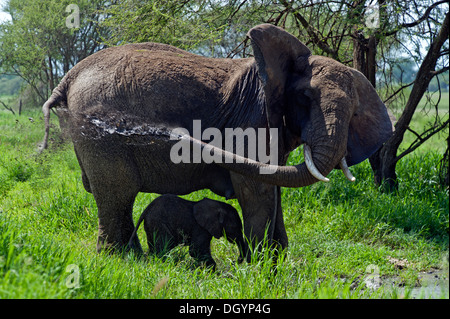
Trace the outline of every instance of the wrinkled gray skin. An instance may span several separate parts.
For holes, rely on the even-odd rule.
[[[181,244],[189,245],[189,252],[191,256],[201,262],[205,262],[206,266],[215,268],[216,263],[211,255],[210,244],[212,237],[219,239],[225,234],[228,241],[238,245],[240,253],[239,261],[243,260],[242,253],[245,246],[242,230],[242,224],[238,213],[231,205],[206,198],[200,201],[196,202],[185,200],[175,195],[167,194],[155,199],[143,212],[138,221],[135,229],[130,239],[131,244],[134,242],[137,230],[143,220],[149,248],[149,252],[159,255],[172,249]]]
[[[184,194],[207,188],[219,195],[229,198],[236,197],[242,209],[245,236],[255,243],[262,240],[268,225],[269,242],[285,247],[288,243],[281,207],[280,187],[302,187],[317,182],[303,163],[293,166],[284,166],[291,151],[305,143],[311,148],[313,161],[321,174],[327,177],[344,156],[350,166],[365,160],[388,139],[393,130],[386,108],[369,82],[361,73],[326,57],[312,55],[309,49],[293,36],[280,28],[265,24],[254,27],[248,34],[256,57],[244,59],[217,59],[201,57],[167,45],[151,43],[131,44],[102,50],[86,58],[67,73],[43,107],[46,123],[46,140],[48,136],[50,108],[59,105],[61,113],[65,114],[81,170],[85,189],[94,195],[98,207],[99,229],[97,248],[107,247],[124,248],[134,229],[132,217],[133,204],[138,192]],[[223,132],[225,128],[278,128],[278,166],[275,174],[260,174],[258,161],[246,160],[242,163],[173,163],[170,159],[170,148],[178,141],[169,141],[158,132],[142,133],[142,126],[169,129],[180,127],[187,129],[192,136],[193,119],[200,119],[203,128],[214,127]],[[133,247],[141,250],[137,237]],[[269,143],[268,133],[264,143]]]

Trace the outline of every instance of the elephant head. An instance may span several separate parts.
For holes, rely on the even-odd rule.
[[[194,217],[199,226],[208,231],[213,237],[218,238],[222,237],[225,232],[227,240],[231,243],[236,243],[240,251],[240,256],[239,260],[242,260],[242,255],[245,250],[245,242],[243,238],[242,223],[238,213],[235,208],[228,204],[221,202],[205,198],[194,205],[193,212]]]
[[[260,163],[251,159],[241,158],[237,155],[225,152],[220,153],[226,160],[221,165],[231,170],[257,179],[270,184],[287,187],[298,187],[310,185],[320,180],[328,181],[326,177],[333,168],[341,167],[348,178],[354,180],[349,171],[347,165],[354,165],[369,157],[392,135],[393,127],[387,109],[368,80],[358,71],[329,58],[311,55],[310,50],[296,38],[281,28],[268,24],[253,27],[248,34],[253,48],[258,74],[265,96],[267,120],[271,128],[284,129],[286,139],[284,143],[290,146],[290,151],[303,143],[306,162],[293,166],[274,166]],[[270,170],[273,174],[258,174],[262,166]]]

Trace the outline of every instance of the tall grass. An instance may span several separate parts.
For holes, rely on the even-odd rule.
[[[370,164],[366,162],[351,168],[358,181],[350,184],[339,171],[331,172],[330,183],[318,183],[308,187],[282,190],[284,217],[289,239],[289,248],[281,252],[275,265],[272,256],[266,248],[250,263],[237,264],[238,249],[222,239],[212,241],[212,249],[218,270],[214,272],[197,266],[188,253],[187,247],[178,247],[162,258],[151,256],[140,258],[132,254],[124,255],[103,253],[97,254],[95,250],[97,231],[97,209],[93,196],[84,190],[77,161],[71,145],[58,143],[57,128],[52,128],[52,149],[38,156],[34,150],[42,137],[43,127],[41,114],[31,113],[18,117],[0,111],[0,298],[392,298],[410,296],[395,290],[383,289],[371,290],[364,283],[368,267],[375,264],[381,277],[394,276],[401,277],[401,284],[412,289],[417,283],[419,272],[432,268],[448,267],[449,200],[447,187],[440,185],[436,169],[441,154],[432,151],[410,155],[401,160],[397,167],[400,184],[398,193],[383,193],[373,185]],[[134,208],[134,220],[157,194],[138,194]],[[194,201],[206,197],[224,200],[208,191],[200,191],[184,197]],[[408,267],[400,269],[389,261],[389,257],[408,260]],[[298,162],[301,158],[301,153],[294,151],[289,161]],[[138,234],[145,247],[145,232],[140,228]],[[239,209],[237,200],[229,200],[230,204]]]

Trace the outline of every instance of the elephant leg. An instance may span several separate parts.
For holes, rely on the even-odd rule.
[[[147,241],[149,248],[149,252],[159,257],[163,257],[167,253],[178,245],[179,243],[176,237],[173,235],[171,230],[163,223],[160,225],[145,225],[145,228],[147,236]]]
[[[198,262],[203,263],[207,267],[211,267],[215,270],[216,264],[213,258],[212,259],[210,244],[212,239],[212,235],[200,226],[194,227],[191,234],[190,239],[187,243],[189,246],[189,255],[193,258]]]
[[[87,142],[81,145],[75,145],[76,154],[84,173],[85,177],[89,182],[89,188],[94,196],[98,208],[99,230],[97,245],[97,251],[104,249],[109,249],[118,250],[125,249],[130,239],[134,229],[132,214],[134,201],[140,189],[140,175],[132,157],[127,155],[126,150],[112,149],[107,149],[93,143]],[[139,253],[143,251],[136,235],[134,241],[131,247]]]
[[[276,187],[277,191],[277,209],[275,225],[273,235],[273,241],[283,249],[287,248],[288,244],[288,239],[284,223],[282,208],[281,199],[281,191],[280,187]]]
[[[243,176],[231,173],[232,179],[235,192],[242,210],[244,225],[244,232],[247,239],[250,242],[249,249],[255,248],[266,239],[269,246],[273,248],[280,246],[283,248],[287,245],[287,237],[282,219],[280,193],[279,188],[272,185],[264,184],[255,181]],[[247,251],[247,260],[250,261],[251,256]]]
[[[94,196],[98,207],[99,229],[97,245],[97,251],[101,251],[103,249],[122,249],[126,247],[134,229],[134,225],[132,217],[133,204],[137,193],[133,193],[124,191],[124,193],[106,190],[99,192],[94,191]],[[143,251],[136,235],[131,247],[139,252]]]

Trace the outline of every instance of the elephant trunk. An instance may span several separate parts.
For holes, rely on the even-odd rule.
[[[306,166],[307,173],[301,173],[306,177],[299,177],[304,186],[310,185],[318,181],[328,182],[330,180],[326,177],[335,167],[341,167],[347,179],[354,181],[355,179],[351,174],[346,163],[345,158],[347,145],[348,133],[347,127],[349,115],[347,110],[341,111],[337,111],[343,109],[338,107],[330,107],[331,102],[328,105],[328,112],[321,116],[319,114],[313,115],[317,120],[312,124],[314,135],[306,139],[304,146],[304,164],[301,168],[304,172]],[[292,179],[297,179],[295,175]],[[317,132],[321,132],[319,135]]]
[[[209,152],[213,151],[217,160],[216,163],[221,166],[235,172],[255,179],[265,183],[283,187],[301,187],[313,184],[320,180],[328,181],[328,179],[320,177],[320,174],[325,176],[329,174],[334,167],[336,167],[345,154],[345,147],[334,146],[330,148],[330,143],[329,136],[326,144],[322,145],[305,145],[305,150],[308,166],[305,162],[292,166],[281,166],[262,163],[251,159],[242,157],[198,140],[184,134],[181,138],[188,139],[194,144],[200,144],[202,151],[205,147]],[[335,136],[333,139],[345,140]]]

